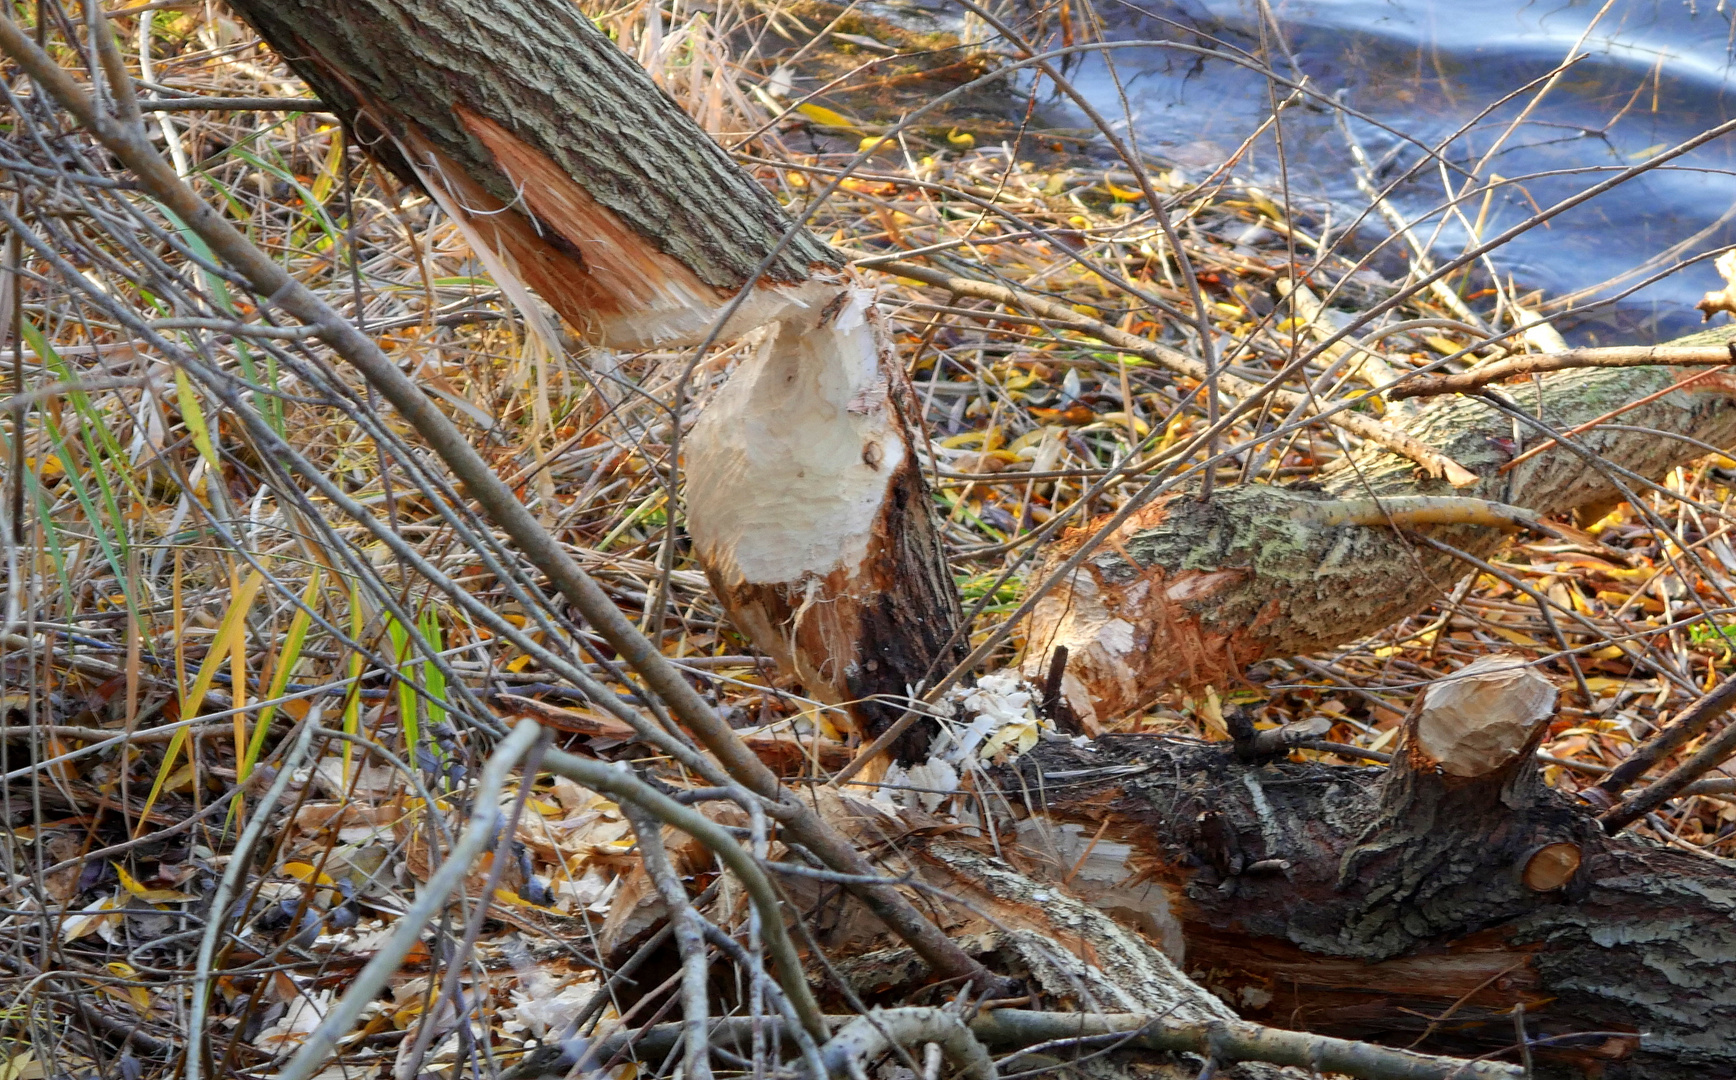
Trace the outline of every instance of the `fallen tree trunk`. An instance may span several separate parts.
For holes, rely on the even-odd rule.
[[[535,326],[541,319],[532,292],[594,343],[619,350],[677,346],[759,330],[758,344],[685,442],[688,523],[697,556],[735,624],[812,695],[836,704],[867,733],[877,733],[904,711],[899,701],[946,661],[961,609],[944,561],[914,447],[918,424],[905,374],[868,292],[853,283],[836,252],[802,228],[627,56],[571,4],[542,5],[516,0],[237,0],[232,4],[339,116],[364,150],[404,180],[425,188],[463,229],[475,252]]]
[[[1176,686],[1231,683],[1257,659],[1312,652],[1355,640],[1425,608],[1467,570],[1458,557],[1405,534],[1407,528],[1479,558],[1493,552],[1504,534],[1494,525],[1407,523],[1386,500],[1434,496],[1472,497],[1546,516],[1618,501],[1670,469],[1736,439],[1736,378],[1722,371],[1645,367],[1556,372],[1519,385],[1494,388],[1512,405],[1544,426],[1530,424],[1478,397],[1444,400],[1423,409],[1404,430],[1477,474],[1477,484],[1461,488],[1420,475],[1413,461],[1377,447],[1364,447],[1309,486],[1244,485],[1220,490],[1204,503],[1184,491],[1140,509],[1038,604],[1031,616],[1023,674],[1040,685],[1057,648],[1068,650],[1061,698],[1087,724],[1125,714]],[[1088,525],[1055,542],[1033,580],[1064,563],[1097,532]],[[1730,330],[1717,330],[1677,344],[1729,340]],[[1571,447],[1550,443],[1548,432],[1575,432]],[[1619,410],[1619,429],[1594,425]]]
[[[1109,737],[1088,748],[1050,743],[1020,761],[1002,785],[1021,806],[1019,857],[1034,876],[1056,882],[1108,909],[1140,919],[1196,979],[1234,1003],[1248,1019],[1464,1056],[1510,1050],[1524,1034],[1551,1074],[1657,1079],[1730,1075],[1736,1068],[1736,879],[1728,862],[1667,849],[1632,836],[1606,837],[1591,810],[1543,786],[1533,754],[1552,714],[1553,688],[1517,661],[1493,656],[1430,688],[1405,724],[1403,746],[1388,772],[1285,762],[1245,764],[1227,746],[1179,745],[1149,738]]]
[[[1441,1054],[1522,1062],[1527,1049],[1543,1076],[1681,1080],[1736,1072],[1736,876],[1731,863],[1603,832],[1593,810],[1544,786],[1534,755],[1555,714],[1556,688],[1517,658],[1494,655],[1428,688],[1407,720],[1393,767],[1381,770],[1247,759],[1281,740],[1237,746],[1143,736],[1110,736],[1088,745],[1054,741],[993,772],[978,835],[916,803],[901,811],[829,788],[817,791],[817,810],[874,857],[889,877],[913,884],[939,926],[992,969],[1024,980],[1033,1007],[1062,1012],[1157,1015],[1208,1024],[1232,1006],[1248,1021]],[[786,876],[785,890],[833,961],[830,973],[868,1003],[904,1001],[925,979],[914,953],[887,941],[860,906],[820,879]]]

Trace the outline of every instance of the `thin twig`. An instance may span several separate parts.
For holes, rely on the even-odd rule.
[[[1600,367],[1617,368],[1660,365],[1693,366],[1720,366],[1736,363],[1736,340],[1724,346],[1649,346],[1577,349],[1561,353],[1521,355],[1487,362],[1461,373],[1421,377],[1393,387],[1385,393],[1389,399],[1396,400],[1469,392],[1494,383],[1521,376],[1571,369]]]

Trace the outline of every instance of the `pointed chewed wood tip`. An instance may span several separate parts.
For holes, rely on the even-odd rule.
[[[1494,772],[1526,751],[1541,728],[1555,712],[1557,688],[1518,656],[1500,654],[1479,659],[1426,689],[1414,726],[1414,749],[1448,775],[1477,778]]]

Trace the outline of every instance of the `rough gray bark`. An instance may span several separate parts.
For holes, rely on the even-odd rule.
[[[498,200],[524,214],[522,178],[509,175],[468,116],[499,124],[581,186],[589,195],[714,288],[741,289],[791,223],[773,198],[749,177],[629,58],[572,4],[491,0],[236,0],[230,4],[355,131],[370,154],[412,184],[427,162],[410,160],[408,145],[425,142]],[[805,231],[799,232],[767,273],[772,282],[805,282],[814,267],[837,268],[841,261],[826,245]],[[539,223],[580,262],[592,237],[563,233],[566,222],[549,218]]]
[[[1496,778],[1454,785],[1426,769],[1379,770],[1284,762],[1244,765],[1227,746],[1185,745],[1147,738],[1108,737],[1089,750],[1051,743],[1022,759],[1003,789],[1023,793],[1028,811],[1049,830],[1070,827],[1121,860],[1112,873],[1076,877],[1070,887],[1108,906],[1131,890],[1145,890],[1144,908],[1170,915],[1188,973],[1229,999],[1250,1019],[1337,1035],[1462,1055],[1489,1053],[1516,1043],[1513,1008],[1523,1003],[1527,1034],[1547,1075],[1672,1080],[1736,1073],[1736,881],[1731,863],[1670,850],[1632,836],[1605,837],[1590,810],[1541,785],[1530,753]],[[1526,885],[1525,872],[1538,850],[1558,842],[1575,845],[1582,861],[1563,887],[1539,891]]]
[[[1548,436],[1477,398],[1444,399],[1423,409],[1405,430],[1478,474],[1478,484],[1460,490],[1420,475],[1413,462],[1381,449],[1359,449],[1337,470],[1307,486],[1247,485],[1221,490],[1204,503],[1184,492],[1143,509],[1035,608],[1025,674],[1039,683],[1055,647],[1069,649],[1063,695],[1075,714],[1109,720],[1178,685],[1233,682],[1248,664],[1265,657],[1307,653],[1357,639],[1423,609],[1466,571],[1463,562],[1387,525],[1321,524],[1328,511],[1356,502],[1378,512],[1378,500],[1414,496],[1471,496],[1547,515],[1619,500],[1618,480],[1637,492],[1672,468],[1707,452],[1677,435],[1722,447],[1736,440],[1736,379],[1717,373],[1624,413],[1612,422],[1630,430],[1597,427],[1573,438],[1581,453],[1557,445],[1502,473],[1501,467]],[[1572,429],[1705,371],[1648,367],[1556,372],[1527,383],[1491,388],[1554,431]],[[1415,530],[1482,558],[1504,538],[1501,529],[1478,525],[1428,525]],[[1082,529],[1053,546],[1046,562],[1058,566],[1092,531]],[[1730,338],[1721,329],[1680,343]]]

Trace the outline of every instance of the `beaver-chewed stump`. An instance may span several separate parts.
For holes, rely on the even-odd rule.
[[[1024,793],[1019,837],[1026,862],[1157,938],[1194,976],[1251,1018],[1276,1025],[1471,1056],[1489,1054],[1516,1061],[1522,1032],[1541,1075],[1660,1079],[1736,1076],[1736,863],[1673,850],[1633,836],[1605,837],[1590,809],[1544,785],[1534,755],[1553,712],[1554,688],[1518,661],[1493,656],[1428,689],[1406,720],[1394,765],[1384,770],[1283,761],[1247,764],[1228,747],[1143,737],[1108,737],[1087,748],[1046,744],[1004,771],[1002,790]]]

